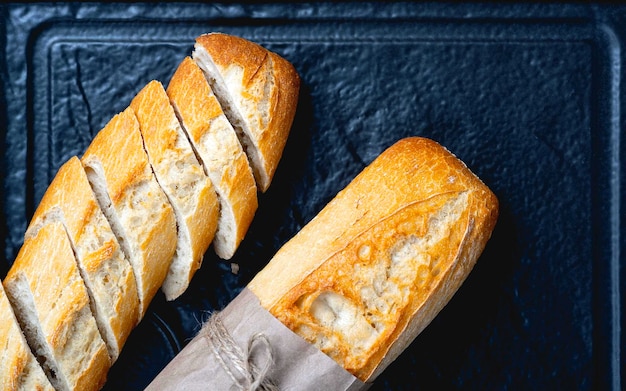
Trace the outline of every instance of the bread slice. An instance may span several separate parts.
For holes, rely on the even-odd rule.
[[[60,168],[43,197],[34,215],[25,237],[33,236],[44,225],[55,219],[63,224],[69,236],[70,243],[78,261],[79,271],[85,283],[98,327],[106,343],[111,361],[115,362],[130,333],[139,321],[139,299],[134,274],[130,264],[123,254],[107,220],[100,208],[89,184],[86,174],[78,157],[72,157]]]
[[[195,272],[200,268],[203,256],[213,240],[217,225],[219,210],[217,196],[210,180],[199,163],[186,135],[183,131],[161,83],[153,80],[143,88],[132,101],[130,106],[137,116],[146,151],[157,180],[167,196],[174,210],[178,227],[178,240],[175,254],[162,288],[167,300],[174,300],[186,290]]]
[[[469,273],[487,242],[497,219],[498,203],[494,195],[463,163],[434,141],[421,138],[408,138],[395,143],[367,167],[294,237],[281,248],[269,263],[247,286],[258,296],[262,305],[289,328],[320,349],[361,380],[373,381],[429,323],[450,299]]]
[[[52,385],[58,390],[99,390],[103,385],[111,364],[105,344],[102,339],[89,305],[89,296],[78,269],[68,236],[62,224],[57,221],[51,221],[27,237],[4,281],[4,286],[16,316],[30,346],[41,363]]]
[[[216,254],[223,259],[231,259],[245,235],[251,223],[258,206],[256,185],[250,166],[234,131],[220,107],[202,71],[191,58],[187,57],[181,63],[171,79],[167,89],[168,96],[198,156],[218,195],[220,210],[216,235],[213,243]]]
[[[50,391],[54,390],[41,367],[32,353],[18,324],[12,309],[2,285],[0,284],[0,332],[1,349],[0,352],[0,389],[4,390],[27,391],[33,390]]]
[[[112,118],[109,122],[95,137],[82,158],[82,162],[99,204],[109,222],[124,253],[132,266],[136,281],[140,305],[140,319],[144,316],[151,301],[165,279],[176,249],[177,237],[176,224],[172,208],[154,176],[144,149],[138,122],[132,109],[128,108]]]
[[[205,72],[213,90],[225,113],[235,129],[251,164],[258,188],[263,192],[267,190],[271,182],[284,148],[296,110],[300,81],[299,77],[293,66],[283,58],[257,44],[242,38],[220,33],[203,34],[197,38],[193,55],[201,69]]]

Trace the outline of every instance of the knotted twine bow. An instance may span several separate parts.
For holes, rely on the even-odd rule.
[[[270,369],[274,362],[272,348],[266,335],[262,333],[256,333],[249,338],[246,352],[241,349],[224,326],[216,311],[211,316],[203,328],[208,344],[221,366],[231,378],[240,391],[279,391],[279,389],[267,376]],[[262,356],[263,352],[267,356],[263,366],[260,368],[253,361],[255,346]]]

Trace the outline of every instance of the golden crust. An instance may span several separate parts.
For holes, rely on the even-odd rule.
[[[243,70],[243,81],[245,87],[253,83],[254,78],[257,74],[259,69],[266,60],[268,52],[265,48],[255,43],[240,37],[221,33],[207,33],[196,38],[196,42],[204,47],[212,57],[216,65],[221,68],[225,68],[234,65],[240,66]]]
[[[151,81],[135,96],[130,105],[137,117],[148,156],[158,180],[178,214],[179,229],[187,229],[190,242],[179,244],[192,247],[189,257],[182,257],[180,250],[176,255],[171,267],[185,270],[184,275],[169,273],[163,288],[168,300],[173,300],[185,291],[196,270],[200,267],[203,256],[213,240],[217,227],[219,207],[216,193],[210,180],[206,175],[181,127],[165,90],[159,81]]]
[[[211,121],[224,114],[204,75],[201,70],[193,60],[187,55],[179,65],[169,83],[166,91],[173,105],[178,109],[178,113],[183,117],[186,130],[192,140],[200,140],[204,134],[210,127]]]
[[[247,286],[259,297],[262,305],[294,331],[316,345],[361,380],[372,381],[414,339],[448,301],[472,268],[490,236],[497,218],[498,202],[492,192],[459,160],[434,141],[421,138],[408,138],[400,141],[384,152],[343,190],[308,224],[291,240],[282,247],[270,262]],[[342,322],[349,318],[350,327],[342,329]]]
[[[89,298],[84,284],[80,276],[68,237],[61,223],[51,222],[44,225],[24,242],[17,257],[4,282],[8,291],[21,277],[25,279],[34,300],[35,309],[43,335],[51,349],[55,360],[72,388],[87,390],[99,390],[104,383],[111,364],[104,342],[101,338],[89,306]],[[81,330],[80,334],[75,333],[76,329]]]
[[[257,44],[242,38],[220,33],[209,33],[196,38],[196,44],[204,48],[211,57],[221,74],[226,74],[233,68],[243,69],[242,77],[237,86],[227,86],[250,130],[249,136],[260,158],[260,162],[251,162],[258,187],[262,192],[266,191],[270,184],[284,149],[296,110],[300,83],[300,79],[293,65],[278,55]]]
[[[149,167],[149,162],[144,150],[138,123],[132,110],[128,108],[113,117],[102,130],[97,133],[81,159],[84,164],[94,157],[103,165],[107,187],[111,200],[114,205],[118,203],[128,189],[136,182],[144,178]]]
[[[169,151],[176,148],[176,142],[178,135],[176,128],[177,124],[174,116],[173,110],[169,105],[167,97],[163,100],[164,91],[160,82],[153,80],[137,93],[131,102],[129,107],[134,111],[148,156],[148,160],[157,165],[166,158]]]
[[[248,162],[234,131],[227,121],[202,71],[191,58],[187,57],[181,63],[169,83],[167,93],[180,118],[183,125],[201,159],[219,197],[222,215],[228,213],[232,218],[232,222],[221,215],[215,247],[216,251],[221,258],[228,259],[232,256],[248,230],[258,206],[256,185]],[[227,227],[234,225],[233,233],[227,232]],[[234,236],[223,240],[224,235]]]
[[[268,126],[268,131],[273,135],[264,142],[264,147],[268,152],[268,169],[270,180],[273,176],[279,162],[295,116],[299,94],[300,80],[298,75],[293,65],[280,56],[273,52],[269,52],[272,63],[275,88],[272,90],[272,94],[270,100],[270,118]]]

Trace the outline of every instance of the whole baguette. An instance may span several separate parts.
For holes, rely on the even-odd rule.
[[[33,232],[25,240],[12,267],[3,282],[5,289],[20,325],[31,348],[42,364],[44,370],[54,388],[61,391],[78,390],[98,390],[103,386],[111,363],[105,344],[102,339],[89,305],[89,297],[84,283],[80,275],[67,233],[61,222],[54,220],[41,226],[37,232]]]
[[[217,193],[220,205],[217,231],[214,240],[214,250],[221,259],[231,259],[248,230],[258,206],[256,185],[249,163],[232,126],[225,116],[202,71],[190,57],[186,57],[181,63],[172,77],[167,89],[167,93],[174,108],[197,153],[199,158]]]
[[[278,251],[271,261],[248,285],[266,309],[289,328],[320,349],[361,380],[371,382],[389,365],[431,321],[450,299],[469,273],[487,242],[497,219],[498,201],[492,192],[459,160],[436,142],[422,138],[408,138],[395,143],[369,165],[308,224]]]
[[[47,189],[33,217],[25,237],[34,236],[41,227],[51,221],[58,221],[63,224],[67,232],[78,263],[80,273],[86,285],[94,315],[99,329],[108,349],[111,361],[115,362],[130,333],[139,321],[139,300],[135,278],[131,265],[124,255],[106,218],[100,209],[80,160],[76,157],[72,157],[60,168]]]
[[[283,58],[259,45],[243,38],[221,33],[210,33],[197,37],[193,57],[205,74],[226,115],[234,127],[247,154],[259,189],[263,193],[268,189],[282,154],[296,110],[300,81],[299,77],[293,66]]]
[[[132,109],[128,108],[112,118],[106,126],[97,134],[81,159],[102,210],[109,221],[125,255],[133,267],[140,303],[140,315],[142,319],[152,299],[165,280],[177,246],[177,230],[174,214],[170,204],[154,176],[146,153],[144,149],[138,122]]]
[[[186,135],[183,131],[161,83],[157,81],[151,81],[133,99],[130,106],[134,111],[137,118],[147,154],[156,178],[164,191],[175,213],[178,230],[178,238],[175,253],[166,277],[161,288],[167,300],[174,300],[186,290],[194,274],[200,267],[204,254],[213,240],[217,227],[219,207],[216,194],[211,182],[198,161]]]
[[[52,391],[54,390],[36,359],[32,353],[18,324],[12,309],[2,285],[0,283],[0,341],[2,341],[0,353],[0,390],[31,391],[31,390],[44,391]]]

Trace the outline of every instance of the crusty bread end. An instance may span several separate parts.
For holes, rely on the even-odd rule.
[[[210,33],[197,37],[193,58],[206,74],[210,84],[227,117],[233,125],[249,158],[259,190],[264,193],[269,187],[284,149],[296,110],[300,83],[299,77],[292,64],[276,54],[251,41],[231,35],[219,33]]]

